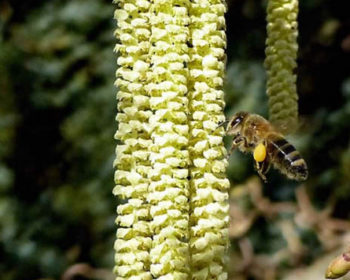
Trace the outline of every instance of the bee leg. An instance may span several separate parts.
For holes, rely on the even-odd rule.
[[[264,182],[267,183],[267,181],[266,174],[270,168],[270,163],[268,159],[268,157],[266,157],[264,161],[260,162],[255,162],[256,169],[259,175]]]
[[[231,148],[227,155],[227,158],[228,160],[234,150],[240,145],[241,145],[243,142],[245,147],[246,145],[246,139],[238,134],[238,135],[233,138],[233,140]]]
[[[227,159],[228,161],[232,153],[237,147],[238,146],[233,143],[230,150],[228,152],[226,158],[227,156]]]

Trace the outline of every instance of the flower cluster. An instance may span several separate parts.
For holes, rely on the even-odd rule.
[[[189,33],[188,0],[154,0],[150,17],[151,29],[151,45],[150,52],[151,70],[148,76],[148,82],[146,89],[150,97],[150,106],[154,113],[150,120],[149,124],[152,131],[152,136],[153,143],[150,147],[150,161],[152,165],[152,169],[149,174],[150,185],[148,200],[151,205],[150,213],[152,218],[150,225],[153,233],[153,239],[151,252],[151,265],[150,269],[153,277],[159,279],[188,279],[189,269],[188,225],[189,221],[189,188],[188,175],[189,155],[187,147],[189,138],[187,84],[188,71],[187,66],[189,58],[187,44]]]
[[[119,0],[115,15],[118,22],[117,36],[120,41],[116,48],[119,52],[117,76],[118,121],[119,127],[115,137],[122,141],[117,147],[116,169],[114,194],[127,201],[118,206],[116,253],[116,269],[117,279],[227,279],[225,268],[225,255],[228,244],[228,180],[224,177],[227,161],[222,139],[224,132],[218,125],[225,119],[223,113],[224,105],[222,88],[225,65],[225,50],[226,44],[224,15],[226,8],[222,0],[197,1],[183,0]]]
[[[226,10],[225,2],[218,0],[196,0],[191,3],[190,12],[191,18],[190,28],[191,32],[191,43],[189,68],[190,72],[189,84],[190,106],[190,143],[189,147],[191,162],[190,174],[191,196],[190,235],[192,279],[227,279],[227,274],[225,270],[225,255],[228,245],[228,193],[229,183],[225,176],[227,162],[225,158],[226,152],[222,140],[223,128],[218,128],[219,123],[225,120],[223,112],[224,106],[223,80],[225,68],[225,52],[226,42],[224,14]]]
[[[265,65],[267,72],[267,93],[269,97],[269,113],[271,122],[275,124],[283,132],[291,132],[297,127],[298,107],[298,98],[296,86],[296,76],[294,72],[297,65],[296,60],[298,47],[297,40],[298,31],[297,28],[298,0],[269,0],[267,10],[267,27],[266,54]]]
[[[116,263],[115,272],[118,276],[117,279],[152,279],[150,271],[150,258],[149,254],[152,244],[152,237],[149,224],[150,216],[150,208],[146,198],[149,191],[149,182],[148,175],[151,169],[149,158],[150,154],[149,147],[152,141],[148,127],[149,120],[152,115],[149,97],[145,89],[145,83],[149,66],[148,55],[150,47],[150,26],[148,17],[150,2],[146,0],[118,0],[118,8],[115,12],[115,17],[118,21],[118,27],[116,34],[120,41],[116,46],[116,51],[119,51],[118,65],[116,85],[120,88],[117,95],[118,103],[118,112],[117,119],[119,127],[115,137],[123,142],[117,146],[114,165],[116,169],[115,176],[116,187],[112,191],[122,199],[126,199],[126,203],[121,203],[117,209],[118,216],[116,221],[119,226],[115,246],[116,253],[115,258]]]

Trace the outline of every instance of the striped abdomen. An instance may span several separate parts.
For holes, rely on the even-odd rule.
[[[307,166],[305,161],[300,154],[288,141],[281,137],[275,138],[277,137],[272,137],[273,139],[269,140],[270,151],[272,162],[277,169],[278,169],[289,178],[300,181],[306,180],[308,175],[308,171]]]

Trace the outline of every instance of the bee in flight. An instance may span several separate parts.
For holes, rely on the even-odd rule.
[[[255,166],[260,177],[266,182],[266,174],[271,166],[271,164],[283,174],[290,179],[301,181],[306,180],[308,176],[308,171],[306,163],[297,150],[285,139],[283,135],[276,130],[266,119],[256,114],[252,114],[245,112],[239,112],[232,117],[229,121],[226,130],[227,135],[233,136],[233,141],[231,150],[229,154],[236,148],[243,152],[252,152],[255,160]]]

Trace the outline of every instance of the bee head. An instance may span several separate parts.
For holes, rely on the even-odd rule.
[[[248,113],[246,112],[238,112],[233,116],[229,122],[227,127],[226,130],[227,135],[231,135],[231,136],[239,134],[242,128],[242,125],[245,119],[248,115]]]

